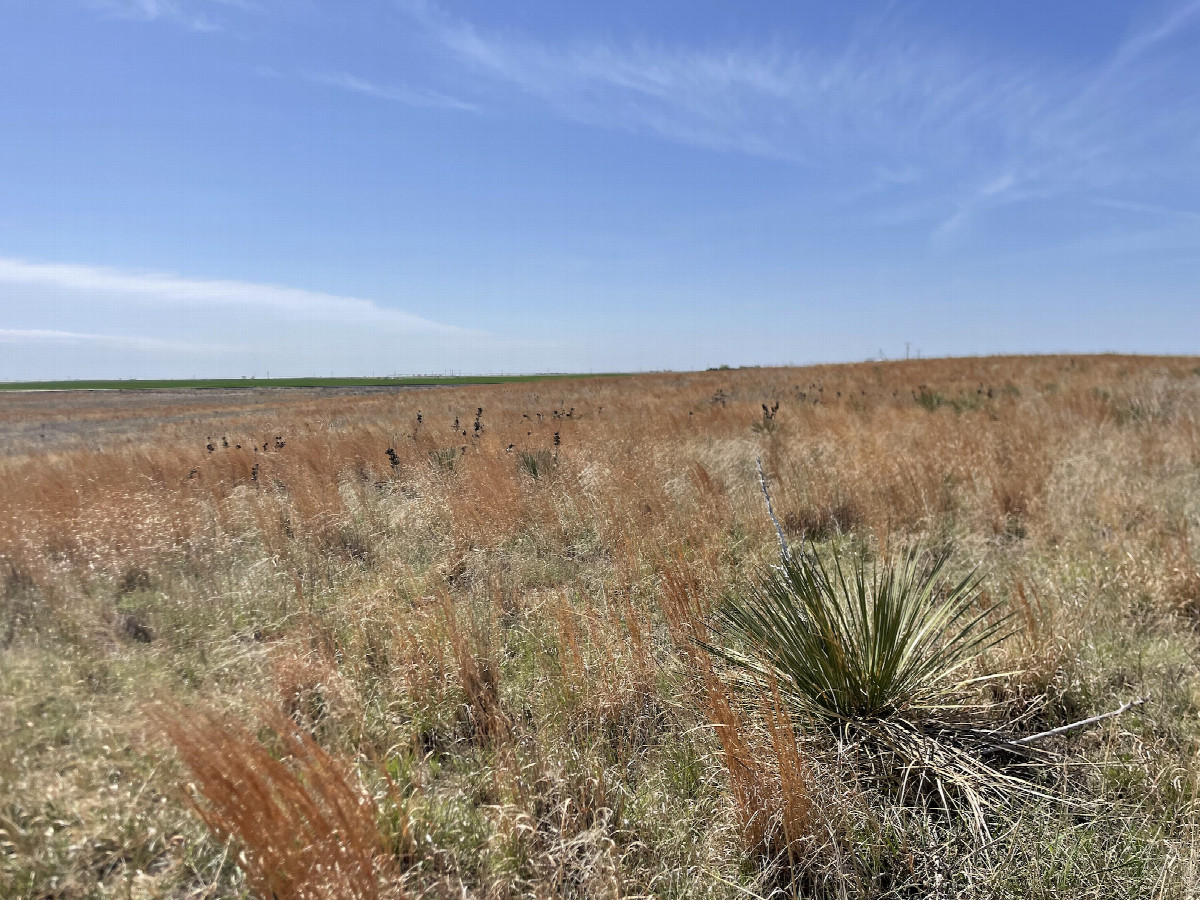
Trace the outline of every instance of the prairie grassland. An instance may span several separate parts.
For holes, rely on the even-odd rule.
[[[1175,358],[1048,357],[918,361],[789,369],[754,369],[292,399],[201,418],[191,406],[150,428],[135,411],[106,418],[101,439],[12,449],[0,459],[0,896],[48,898],[102,897],[711,896],[1200,897],[1200,564],[1193,544],[1200,526],[1200,360]],[[916,539],[953,546],[952,569],[982,568],[988,598],[1012,611],[1015,633],[975,665],[999,676],[977,687],[1006,735],[1031,734],[1147,698],[1126,714],[1053,738],[1033,777],[1040,797],[1015,797],[987,811],[987,839],[929,803],[902,803],[777,703],[753,702],[701,648],[715,607],[777,559],[778,545],[756,478],[761,455],[784,530],[824,552],[880,552]]]

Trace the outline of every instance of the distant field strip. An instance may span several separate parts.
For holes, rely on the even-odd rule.
[[[0,382],[0,390],[7,391],[72,390],[140,390],[225,389],[275,387],[300,388],[386,387],[410,387],[452,385],[484,385],[596,377],[612,377],[626,373],[556,373],[552,374],[513,375],[368,377],[331,377],[265,378],[145,380],[78,380],[15,382]]]

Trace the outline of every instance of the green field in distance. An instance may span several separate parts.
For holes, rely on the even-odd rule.
[[[624,373],[597,373],[592,374],[487,375],[473,376],[324,377],[260,378],[116,380],[75,380],[20,382],[0,382],[0,391],[76,390],[228,389],[242,389],[272,387],[311,388],[334,387],[396,387],[497,384],[573,378],[610,377]]]

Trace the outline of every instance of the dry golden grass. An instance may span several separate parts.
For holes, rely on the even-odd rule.
[[[160,728],[186,767],[199,796],[194,806],[205,823],[220,839],[237,842],[239,863],[247,875],[247,883],[258,896],[304,900],[374,900],[399,894],[393,866],[383,854],[374,802],[351,784],[352,777],[307,734],[285,719],[276,721],[276,734],[285,758],[278,758],[246,728],[208,712],[169,706],[149,709],[150,720]],[[390,890],[381,889],[381,880],[392,886]]]
[[[69,440],[13,443],[0,458],[0,718],[0,849],[0,895],[19,897],[383,896],[403,889],[416,896],[742,896],[779,890],[835,896],[1193,896],[1200,851],[1200,641],[1196,531],[1200,523],[1200,360],[1095,356],[942,360],[636,376],[341,396],[283,395],[208,410],[191,402],[0,398],[0,423],[52,421]],[[715,604],[776,558],[777,544],[758,489],[755,459],[761,456],[788,538],[851,542],[871,553],[914,537],[956,542],[955,567],[984,566],[990,599],[1008,601],[1021,630],[983,663],[1010,674],[987,687],[1013,733],[1038,731],[1148,695],[1138,711],[1053,743],[1063,767],[1039,774],[1044,791],[1071,796],[1074,806],[1017,804],[989,822],[996,844],[981,850],[955,822],[897,804],[807,750],[825,740],[770,702],[746,703],[700,650]],[[177,747],[167,754],[145,734],[152,719]],[[275,733],[263,744],[253,730],[265,714]],[[196,784],[196,816],[180,783]]]

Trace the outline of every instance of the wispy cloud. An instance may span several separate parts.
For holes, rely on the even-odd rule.
[[[432,321],[406,312],[382,306],[372,301],[274,285],[228,280],[203,280],[156,273],[134,273],[105,268],[67,264],[30,262],[18,259],[0,258],[0,285],[42,285],[93,295],[113,296],[162,304],[198,306],[202,308],[245,307],[268,309],[292,318],[374,325],[384,324],[413,333],[469,336],[478,332]]]
[[[438,322],[370,300],[268,284],[230,280],[201,279],[69,264],[34,262],[0,256],[0,379],[26,380],[35,377],[125,377],[136,371],[184,376],[205,372],[341,373],[542,371],[562,367],[571,357],[564,347],[522,337],[514,338]]]
[[[950,34],[910,26],[901,10],[863,16],[846,40],[833,44],[778,37],[754,42],[712,40],[703,45],[644,40],[548,40],[520,30],[484,28],[430,0],[392,0],[416,27],[425,48],[441,54],[449,67],[430,66],[421,73],[432,82],[369,76],[341,68],[311,71],[300,77],[323,86],[406,105],[471,111],[517,101],[538,104],[560,118],[604,128],[651,135],[679,144],[790,162],[839,173],[841,196],[869,197],[914,185],[941,199],[936,221],[965,220],[1001,196],[1010,203],[1052,192],[1109,189],[1134,176],[1147,153],[1166,166],[1160,146],[1182,147],[1200,128],[1200,108],[1170,89],[1171,71],[1133,72],[1200,23],[1200,0],[1181,1],[1140,22],[1102,61],[1070,63],[984,48]],[[90,0],[113,14],[212,27],[216,9],[264,9],[278,0]],[[883,181],[867,192],[849,179],[863,170],[906,172],[904,185]],[[980,182],[1009,181],[995,196],[979,190]],[[860,182],[875,182],[874,175],[857,175]]]
[[[989,211],[1033,200],[1043,200],[1053,195],[1056,190],[1033,179],[1020,180],[1012,173],[1005,173],[973,189],[961,193],[954,202],[953,212],[933,227],[930,236],[934,244],[944,244],[965,229],[975,220]]]
[[[903,156],[964,155],[978,150],[944,138],[968,134],[989,135],[1002,142],[1018,142],[1030,117],[1044,113],[1058,98],[1042,86],[1061,79],[998,60],[982,59],[966,50],[866,31],[844,47],[752,46],[687,47],[648,43],[550,45],[519,34],[487,32],[426,2],[405,7],[435,43],[472,71],[548,104],[565,117],[590,124],[652,133],[677,142],[819,165],[849,152],[888,149],[897,169],[904,168]]]
[[[213,11],[222,7],[244,7],[242,0],[86,0],[87,4],[101,14],[109,17],[145,22],[164,21],[196,31],[209,32],[219,30],[220,26],[211,15]]]
[[[953,231],[990,209],[1054,195],[1113,189],[1145,172],[1144,160],[1154,158],[1161,172],[1192,165],[1183,152],[1200,128],[1200,108],[1171,87],[1171,67],[1141,65],[1154,53],[1200,21],[1200,0],[1173,7],[1115,47],[1107,62],[1084,64],[988,51],[949,36],[911,29],[895,14],[862,25],[839,45],[772,42],[699,46],[644,42],[549,43],[519,32],[484,29],[425,0],[400,3],[429,39],[486,91],[505,91],[550,108],[558,117],[594,126],[647,134],[680,144],[786,161],[829,172],[840,195],[878,202],[891,191],[906,205],[913,190],[922,190],[934,234]],[[882,170],[906,173],[902,184],[863,174]],[[868,191],[851,179],[872,183]]]
[[[1096,205],[1124,212],[1131,212],[1143,214],[1150,216],[1187,222],[1200,222],[1200,211],[1190,210],[1155,204],[1108,198],[1099,198],[1094,201]]]
[[[426,88],[397,85],[382,85],[358,76],[343,72],[308,74],[305,78],[314,83],[351,92],[378,99],[402,103],[410,106],[443,108],[467,111],[478,111],[478,106],[443,93]]]
[[[118,350],[203,354],[242,352],[251,348],[241,345],[183,341],[151,337],[85,333],[46,329],[16,329],[0,328],[0,343],[13,344],[46,344],[76,346],[83,345]]]
[[[1129,64],[1147,52],[1151,47],[1169,40],[1200,20],[1200,0],[1190,0],[1168,9],[1165,15],[1158,21],[1134,31],[1132,35],[1123,42],[1114,57],[1113,66],[1123,66]]]

